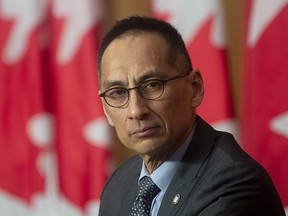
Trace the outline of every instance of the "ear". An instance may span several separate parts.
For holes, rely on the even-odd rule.
[[[191,73],[191,83],[193,92],[193,96],[191,105],[193,109],[199,106],[201,103],[204,97],[204,85],[201,73],[198,69],[194,69]]]
[[[106,103],[102,97],[101,96],[102,107],[104,111],[104,113],[107,119],[109,124],[113,127],[114,127],[114,124],[111,118],[106,109],[105,103]],[[100,90],[98,93],[100,94]]]

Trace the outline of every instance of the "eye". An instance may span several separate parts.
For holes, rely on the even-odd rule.
[[[161,81],[159,80],[151,80],[144,82],[141,86],[141,90],[144,92],[152,92],[156,91],[161,90],[163,85]]]
[[[127,95],[127,90],[122,88],[114,88],[109,90],[108,90],[105,95],[106,95],[106,97],[114,98],[118,98],[123,97]]]

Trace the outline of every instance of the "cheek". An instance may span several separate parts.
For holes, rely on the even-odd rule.
[[[115,127],[116,132],[117,131],[122,128],[123,128],[124,116],[122,111],[122,114],[120,110],[115,110],[107,109],[106,107],[105,112],[106,116],[111,126]]]
[[[164,115],[162,116],[164,121],[166,125],[166,127],[171,128],[171,127],[177,130],[178,127],[181,127],[181,125],[186,125],[186,121],[187,123],[191,122],[192,109],[191,106],[191,100],[187,97],[183,96],[185,97],[179,97],[171,98],[171,99],[168,105],[167,103],[163,111]]]
[[[123,143],[127,142],[127,138],[126,123],[125,113],[124,110],[118,110],[121,112],[115,112],[117,111],[112,112],[110,116],[113,121],[115,130],[120,141]]]

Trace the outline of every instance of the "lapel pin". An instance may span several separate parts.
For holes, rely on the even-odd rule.
[[[179,202],[181,197],[180,194],[176,194],[178,195],[175,195],[174,199],[172,201],[173,206],[174,205],[178,204],[178,202]]]

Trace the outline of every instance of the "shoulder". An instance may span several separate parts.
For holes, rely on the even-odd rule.
[[[215,168],[219,167],[220,169],[226,166],[240,165],[241,164],[264,173],[267,174],[264,168],[245,152],[238,143],[235,139],[232,134],[222,131],[218,131],[213,128],[199,117],[198,118],[198,122],[197,127],[195,133],[195,139],[192,140],[191,147],[191,152],[195,152],[195,148],[198,151],[202,151],[204,156],[202,162],[207,163]]]
[[[214,137],[213,141],[211,145],[211,149],[203,165],[203,172],[207,172],[211,174],[214,174],[213,179],[217,178],[222,179],[230,177],[229,182],[232,182],[234,178],[236,181],[243,182],[248,181],[245,183],[249,184],[250,180],[257,180],[260,185],[261,183],[263,187],[274,190],[274,187],[269,175],[263,166],[261,165],[248,154],[244,151],[234,138],[232,134],[226,132],[218,131],[214,130]]]
[[[192,140],[191,147],[192,145],[190,156],[193,154],[193,149],[201,149],[198,152],[202,151],[202,155],[201,162],[197,161],[201,164],[196,176],[195,183],[190,199],[199,204],[199,211],[208,211],[206,215],[210,215],[217,210],[223,215],[228,215],[236,209],[242,209],[238,211],[249,214],[252,212],[263,212],[263,215],[282,215],[283,210],[280,199],[268,173],[262,166],[244,151],[231,134],[215,130],[206,123],[201,120],[199,125],[198,132],[195,130],[196,139]],[[192,163],[196,160],[191,159],[187,160]]]
[[[257,176],[262,179],[271,183],[269,175],[262,165],[261,165],[248,154],[244,151],[231,134],[224,132],[216,131],[215,142],[214,140],[213,148],[210,153],[209,158],[207,158],[207,167],[211,166],[216,171],[220,171],[226,168],[231,168],[230,174],[240,172],[242,173],[244,169],[245,170],[251,174],[247,176],[252,176],[256,177]]]
[[[119,166],[112,174],[107,181],[105,186],[103,190],[104,192],[107,188],[108,187],[117,187],[125,185],[129,182],[129,179],[134,179],[135,177],[138,178],[139,176],[142,163],[142,159],[137,155],[134,156],[125,161],[121,164]]]
[[[113,173],[107,181],[102,191],[100,203],[99,215],[119,215],[121,210],[125,212],[129,211],[130,206],[134,199],[135,192],[137,189],[137,184],[142,163],[142,159],[137,155],[135,155],[121,164]]]

